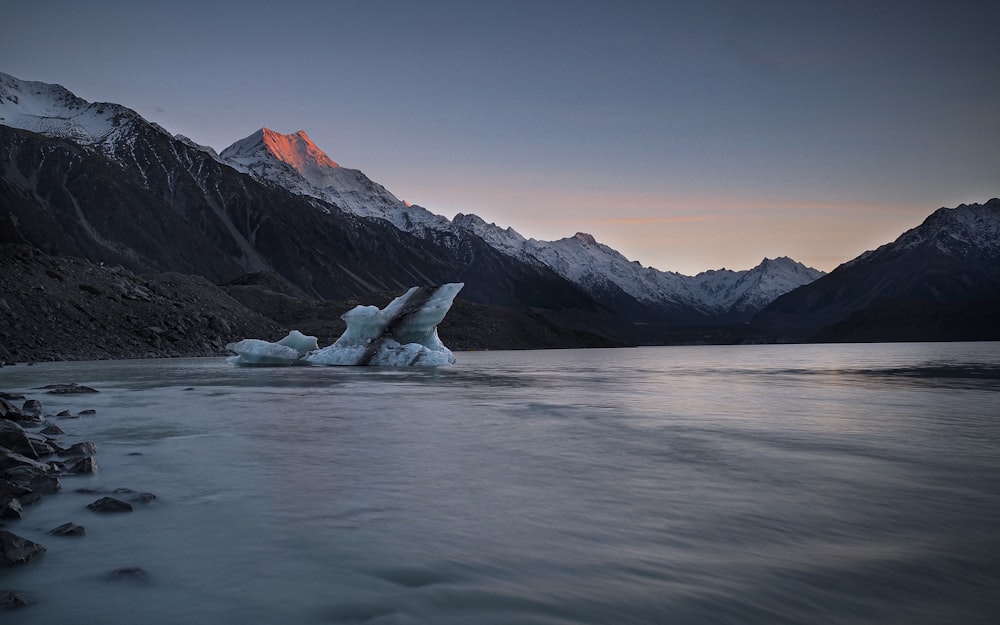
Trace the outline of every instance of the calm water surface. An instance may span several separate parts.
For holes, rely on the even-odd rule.
[[[233,368],[220,359],[53,363],[0,369],[0,388],[40,399],[47,413],[96,409],[94,416],[54,421],[67,432],[64,441],[92,440],[99,445],[99,474],[63,478],[64,493],[48,497],[7,528],[49,547],[43,559],[0,572],[0,588],[18,588],[36,597],[37,605],[0,614],[3,624],[267,624],[872,623],[997,623],[1000,613],[1000,343],[956,344],[688,347],[458,354],[458,365],[439,369]],[[99,515],[83,508],[97,497],[75,490],[123,488],[155,493],[158,500],[129,514]],[[56,396],[32,388],[58,382],[77,382],[98,388],[100,394]],[[45,531],[70,520],[87,527],[82,538],[49,537]],[[148,580],[108,580],[110,570],[141,566]]]

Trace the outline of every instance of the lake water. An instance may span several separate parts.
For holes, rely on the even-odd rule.
[[[47,497],[7,529],[47,545],[49,553],[29,564],[0,571],[0,588],[18,588],[35,597],[37,605],[0,614],[4,624],[561,624],[997,623],[1000,616],[1000,343],[688,347],[520,352],[458,353],[458,365],[437,369],[325,368],[237,369],[218,359],[49,363],[0,369],[0,389],[40,399],[47,413],[95,409],[97,415],[53,420],[68,433],[62,441],[94,440],[98,446],[99,474],[63,477],[63,493]],[[155,493],[157,500],[128,514],[100,515],[84,508],[98,496],[75,490],[125,488]],[[97,387],[99,394],[58,396],[31,389],[60,381]],[[86,537],[49,537],[44,532],[69,520],[86,526]],[[146,580],[108,579],[110,570],[141,566]]]

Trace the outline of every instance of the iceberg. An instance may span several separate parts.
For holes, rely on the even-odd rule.
[[[307,336],[296,330],[292,330],[285,338],[275,343],[270,342],[259,339],[246,339],[233,343],[227,344],[226,348],[238,354],[228,360],[234,364],[245,366],[273,366],[306,365],[310,364],[302,358],[312,351],[319,350],[317,337]]]
[[[333,344],[320,350],[317,339],[294,330],[282,340],[274,343],[258,339],[245,339],[225,346],[238,355],[227,359],[230,363],[240,366],[343,365],[352,366],[439,366],[455,363],[454,354],[441,342],[436,329],[450,309],[456,295],[463,287],[465,283],[451,283],[437,286],[413,287],[382,309],[375,306],[358,306],[341,316],[347,324],[346,332]]]

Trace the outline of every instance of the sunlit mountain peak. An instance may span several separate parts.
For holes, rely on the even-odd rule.
[[[265,127],[261,129],[263,145],[278,159],[292,166],[301,173],[305,174],[307,170],[315,168],[337,168],[341,166],[331,159],[310,139],[303,129],[293,134],[281,134]]]

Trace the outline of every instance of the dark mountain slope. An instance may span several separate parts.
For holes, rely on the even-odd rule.
[[[1000,300],[1000,199],[993,199],[986,203],[939,209],[917,227],[903,234],[896,240],[839,267],[829,274],[777,299],[754,318],[753,327],[795,340],[937,340],[933,337],[985,337],[984,330],[974,331],[967,325],[969,319],[981,318],[984,310],[995,309],[995,302]],[[955,332],[943,331],[950,323],[955,326]]]
[[[114,147],[115,160],[69,141],[0,126],[0,196],[6,200],[0,210],[0,230],[4,241],[30,243],[51,254],[76,255],[96,261],[119,264],[137,271],[175,271],[203,275],[215,282],[224,282],[247,272],[274,270],[310,295],[338,299],[432,283],[467,281],[464,298],[484,303],[516,307],[599,309],[577,286],[547,270],[503,256],[473,236],[455,242],[454,249],[400,231],[384,221],[363,219],[340,211],[336,206],[255,181],[219,162],[207,152],[172,139],[154,126],[138,124],[125,143]]]

